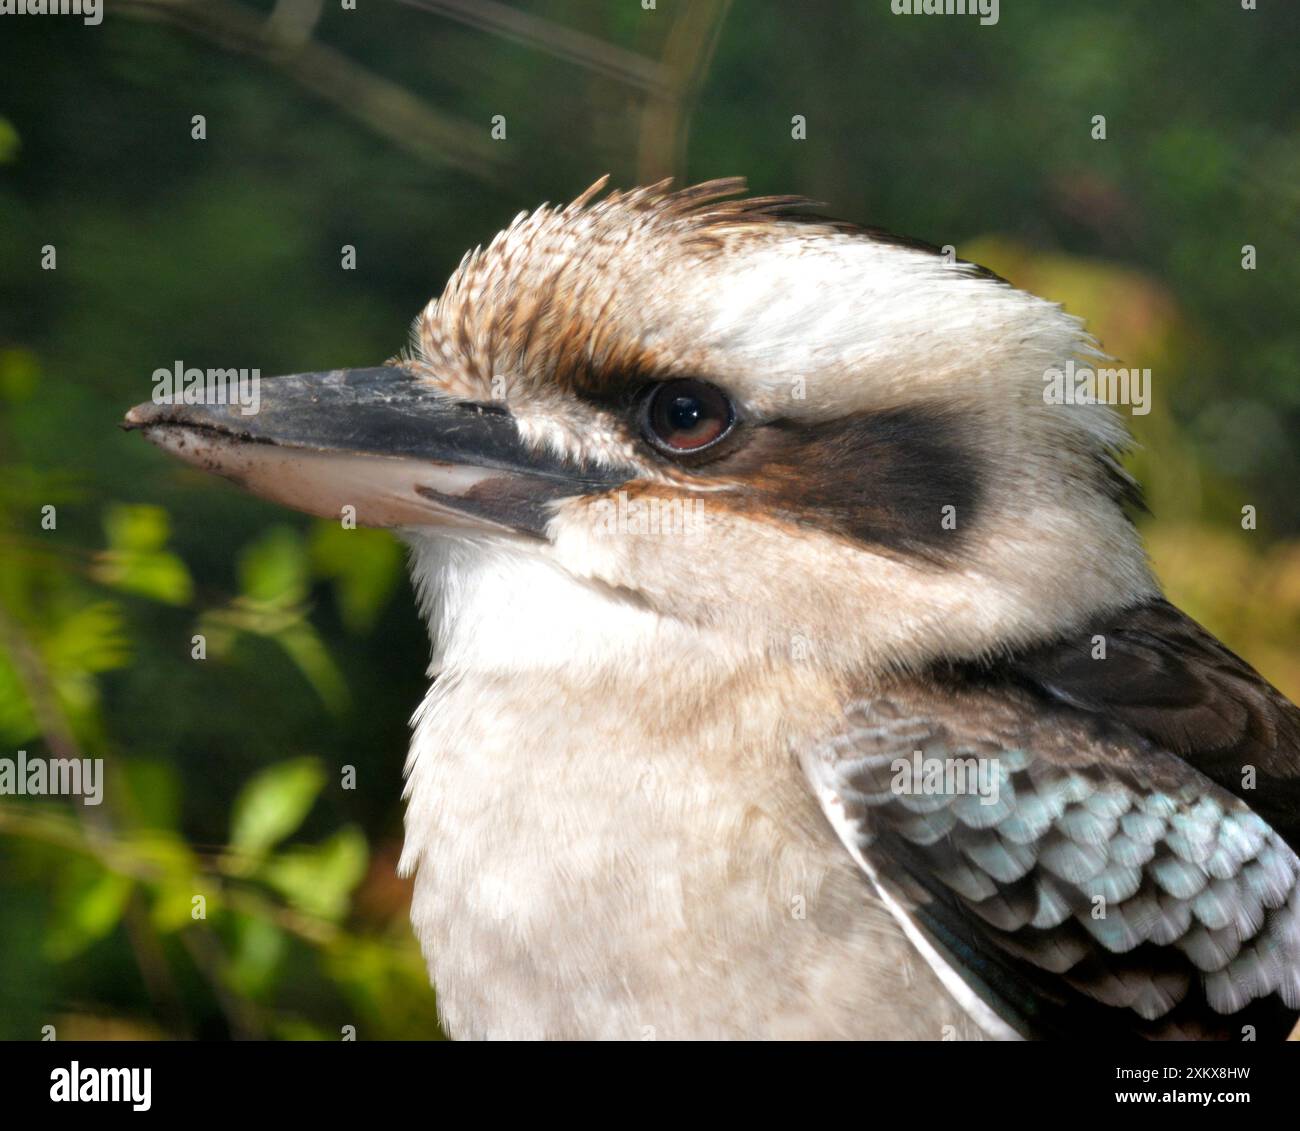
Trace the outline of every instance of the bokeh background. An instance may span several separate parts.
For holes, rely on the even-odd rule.
[[[246,367],[272,373],[380,362],[403,348],[408,323],[462,256],[521,210],[573,196],[605,171],[623,186],[670,174],[689,180],[742,173],[757,192],[805,193],[838,215],[945,245],[1085,317],[1110,354],[1153,371],[1153,411],[1132,421],[1140,445],[1131,458],[1153,512],[1140,520],[1169,594],[1293,697],[1300,696],[1300,259],[1299,4],[1232,0],[1003,0],[999,21],[891,15],[889,0],[812,4],[711,0],[358,0],[110,0],[100,27],[69,17],[0,17],[0,754],[101,756],[110,779],[102,807],[0,796],[0,1037],[202,1037],[392,1037],[437,1036],[435,1001],[406,922],[408,886],[397,878],[406,720],[422,694],[428,650],[393,539],[285,513],[184,468],[115,426],[126,406],[149,398],[158,366]],[[195,633],[207,638],[207,659],[190,658]],[[356,247],[356,270],[341,269],[342,246]]]

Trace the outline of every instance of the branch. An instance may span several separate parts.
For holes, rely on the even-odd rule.
[[[731,0],[691,0],[681,11],[669,32],[660,65],[670,77],[669,91],[665,96],[649,99],[643,110],[637,157],[638,180],[649,183],[667,176],[682,176],[685,171],[691,113],[716,48]]]
[[[489,183],[501,180],[503,156],[500,147],[495,147],[485,130],[439,111],[397,84],[387,81],[334,49],[303,35],[303,23],[292,24],[277,9],[268,20],[232,0],[205,0],[200,4],[185,0],[120,0],[122,10],[132,17],[169,24],[234,52],[250,55],[278,68],[306,89],[401,148],[428,161],[452,165]]]
[[[657,97],[670,97],[673,90],[673,75],[658,61],[613,45],[601,39],[506,5],[498,0],[398,0],[407,6],[440,14],[450,19],[528,47],[540,49],[554,56]]]

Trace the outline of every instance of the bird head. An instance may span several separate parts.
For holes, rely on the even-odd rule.
[[[740,655],[797,657],[834,669],[912,666],[1019,646],[1154,591],[1139,541],[1121,506],[1127,483],[1115,460],[1126,432],[1106,405],[1046,403],[1043,375],[1071,359],[1100,356],[1079,320],[977,268],[882,234],[806,214],[796,198],[744,198],[742,181],[726,179],[674,192],[665,184],[602,196],[603,180],[569,205],[522,214],[487,246],[468,253],[440,295],[417,316],[408,354],[384,367],[297,375],[265,382],[256,416],[222,405],[143,404],[127,420],[167,451],[272,500],[323,516],[400,529],[415,546],[429,584],[458,553],[534,563],[608,602],[699,633]],[[551,601],[544,585],[513,599]]]

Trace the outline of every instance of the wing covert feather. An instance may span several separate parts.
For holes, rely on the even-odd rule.
[[[1286,1035],[1300,1010],[1300,861],[1291,847],[1260,815],[1194,767],[1111,719],[1099,727],[1078,707],[1042,701],[1021,687],[988,688],[948,675],[899,682],[848,706],[841,732],[801,754],[805,772],[846,845],[866,865],[968,985],[1016,1030],[1028,1036],[1122,1034],[1151,1038],[1242,1037],[1243,1026],[1254,1026],[1260,1038]],[[935,767],[965,766],[944,778]]]

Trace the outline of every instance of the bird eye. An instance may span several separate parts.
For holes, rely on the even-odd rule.
[[[644,412],[644,429],[647,439],[659,449],[669,454],[697,452],[718,442],[731,430],[735,422],[735,412],[728,397],[716,386],[697,380],[682,379],[661,383],[650,391]]]

